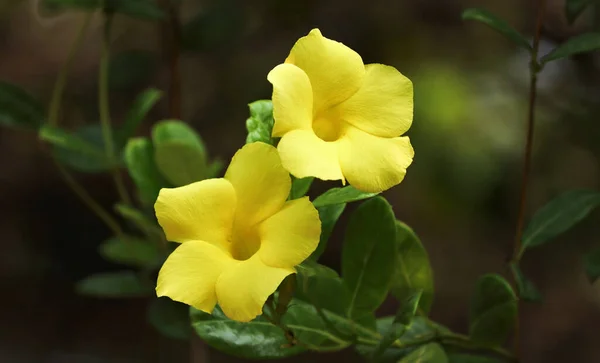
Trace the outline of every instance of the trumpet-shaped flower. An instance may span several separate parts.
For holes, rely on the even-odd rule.
[[[381,192],[401,182],[413,158],[414,152],[408,137],[399,137],[411,127],[413,112],[413,89],[411,81],[393,67],[379,64],[369,64],[365,66],[359,54],[341,43],[323,37],[318,29],[313,29],[308,35],[298,40],[284,63],[277,66],[267,75],[273,86],[273,114],[275,122],[272,135],[281,138],[278,147],[283,165],[290,173],[299,178],[312,176],[325,180],[346,180],[357,189],[369,192]]]
[[[235,154],[223,178],[205,180],[181,187],[161,190],[155,205],[155,212],[168,240],[181,243],[168,258],[159,272],[156,290],[158,296],[167,296],[174,300],[185,303],[210,314],[217,303],[230,319],[246,322],[261,314],[262,308],[268,296],[274,292],[285,277],[296,272],[294,267],[306,259],[317,248],[321,227],[318,213],[307,197],[286,201],[291,187],[290,174],[283,168],[277,150],[269,145],[257,142],[245,146]]]

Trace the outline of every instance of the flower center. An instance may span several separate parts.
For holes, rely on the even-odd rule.
[[[257,252],[260,247],[260,239],[257,226],[244,229],[238,228],[234,228],[232,241],[230,247],[230,251],[233,258],[241,261],[246,260],[253,256]]]
[[[339,139],[342,135],[344,127],[342,120],[336,117],[331,117],[334,115],[317,115],[313,122],[312,126],[313,130],[317,136],[321,139],[325,141],[335,141]]]

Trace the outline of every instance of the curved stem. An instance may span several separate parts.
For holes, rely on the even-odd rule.
[[[112,24],[113,15],[109,13],[105,13],[104,26],[104,30],[103,34],[99,76],[99,110],[102,132],[106,155],[111,165],[111,172],[119,195],[121,199],[125,204],[130,205],[131,201],[118,168],[114,147],[110,116],[108,81],[109,69],[110,49],[109,45],[110,37],[110,28]]]
[[[531,170],[533,142],[535,123],[535,108],[537,97],[537,76],[541,69],[538,59],[539,46],[546,7],[546,0],[538,0],[538,11],[530,63],[530,82],[528,108],[527,137],[524,152],[524,159],[518,216],[513,252],[512,256],[511,263],[517,264],[522,256],[523,250],[522,239],[527,201],[529,181]],[[520,357],[520,323],[517,315],[514,333],[514,353],[516,357]],[[513,272],[514,285],[517,286],[517,277]],[[517,290],[517,295],[519,295],[518,287]]]
[[[87,30],[91,21],[93,13],[90,12],[86,14],[79,30],[67,56],[65,63],[61,69],[54,86],[51,100],[48,113],[48,125],[57,127],[58,123],[62,97],[67,80],[67,76],[71,68],[76,54],[83,42]]]

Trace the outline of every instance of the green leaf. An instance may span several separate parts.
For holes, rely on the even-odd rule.
[[[207,153],[203,142],[199,135],[191,128],[183,122],[174,120],[167,120],[156,124],[153,129],[152,136],[155,152],[155,161],[158,168],[162,175],[171,183],[176,186],[181,186],[205,179],[207,176]]]
[[[470,8],[462,12],[462,20],[473,20],[478,21],[487,25],[517,45],[522,47],[528,50],[532,50],[532,46],[527,39],[504,20],[484,9]]]
[[[225,163],[221,160],[217,159],[210,163],[207,169],[207,178],[216,178],[222,175],[221,173],[225,166]]]
[[[339,315],[345,315],[350,301],[349,292],[341,279],[336,272],[325,266],[312,262],[308,261],[298,266],[297,281],[297,289],[296,291],[298,298],[311,304]]]
[[[118,90],[127,89],[133,87],[139,86],[149,81],[153,74],[157,70],[158,63],[156,55],[151,52],[142,50],[130,50],[114,55],[111,59],[109,65],[109,78],[108,80],[110,89]]]
[[[409,324],[415,315],[422,295],[422,290],[418,290],[408,297],[402,304],[398,310],[394,319],[380,342],[375,348],[373,355],[373,360],[378,360],[389,347],[398,339],[403,335],[406,330],[407,325]]]
[[[273,145],[274,143],[271,136],[274,123],[273,116],[273,108],[271,100],[259,100],[249,104],[250,116],[246,121],[247,135],[246,143],[258,142],[262,142]]]
[[[323,323],[311,306],[294,300],[283,318],[283,324],[293,332],[295,338],[303,343],[290,347],[290,342],[285,336],[281,328],[273,325],[261,316],[251,322],[243,323],[227,319],[218,306],[211,315],[192,308],[191,313],[192,326],[198,336],[213,348],[234,356],[247,359],[274,359],[292,356],[305,350],[304,346],[318,346],[331,339],[332,335],[325,330]],[[342,344],[333,339],[335,343]]]
[[[449,363],[502,363],[505,361],[485,356],[480,356],[469,354],[453,353],[448,354]]]
[[[182,49],[189,52],[201,52],[214,50],[220,46],[227,44],[231,44],[236,38],[241,35],[244,29],[244,14],[242,8],[232,0],[220,0],[206,7],[182,27]]]
[[[575,21],[587,7],[593,3],[593,0],[566,0],[565,5],[565,13],[569,24],[573,24]]]
[[[498,275],[494,274],[488,274],[483,276],[478,280],[471,304],[469,333],[472,340],[479,344],[487,346],[499,346],[503,344],[513,329],[517,316],[517,299],[510,285],[505,279]]]
[[[361,204],[350,218],[342,252],[342,275],[351,297],[347,315],[353,320],[359,319],[362,315],[366,315],[375,311],[385,299],[388,293],[391,278],[396,260],[395,254],[396,250],[395,243],[396,234],[395,219],[392,209],[388,202],[383,197],[377,197]]]
[[[153,205],[157,198],[161,188],[168,186],[168,183],[159,171],[154,161],[155,150],[150,140],[143,138],[133,138],[126,144],[124,155],[125,162],[130,176],[135,183],[140,200],[147,205]]]
[[[378,194],[379,193],[369,193],[360,191],[351,186],[330,189],[322,194],[313,201],[313,205],[318,208],[320,207],[337,204],[352,202],[370,198]]]
[[[541,58],[541,63],[544,64],[548,62],[572,56],[572,55],[594,51],[600,49],[600,33],[586,33],[571,38],[566,41]]]
[[[511,263],[510,266],[512,272],[515,278],[519,292],[519,296],[522,300],[534,302],[541,302],[543,299],[541,294],[535,286],[532,281],[527,278],[523,273],[519,266],[515,263]]]
[[[319,207],[317,209],[321,223],[321,232],[319,244],[316,249],[309,258],[316,261],[324,252],[326,248],[328,241],[339,218],[345,209],[347,203],[342,203],[338,204],[335,204]]]
[[[305,196],[309,189],[312,184],[314,177],[297,178],[292,177],[292,185],[290,193],[290,200],[297,199]]]
[[[430,343],[421,346],[412,352],[400,361],[397,363],[448,363],[448,358],[443,348],[440,344],[436,343]]]
[[[427,252],[414,232],[410,227],[400,221],[396,221],[396,253],[397,259],[393,275],[391,286],[391,292],[399,301],[403,301],[414,293],[415,290],[421,290],[422,294],[419,304],[419,313],[426,315],[429,313],[433,301],[434,291],[434,286],[433,273],[430,264]]]
[[[80,10],[93,11],[100,9],[104,4],[104,8],[114,12],[123,14],[131,17],[148,20],[160,20],[164,18],[164,14],[156,4],[149,0],[44,0],[44,5],[54,9],[67,8],[71,8]]]
[[[600,193],[595,191],[587,190],[573,190],[564,193],[558,196],[536,212],[530,222],[523,235],[521,255],[525,249],[541,245],[548,242],[553,238],[569,229],[582,220],[595,208],[600,204]]]
[[[143,212],[135,208],[125,204],[117,203],[114,208],[117,213],[124,218],[132,223],[141,231],[149,235],[157,235],[161,236],[163,234],[162,229],[159,228],[154,220],[149,219]]]
[[[165,297],[161,298],[153,299],[147,310],[147,319],[150,324],[162,334],[167,337],[175,339],[186,340],[190,338],[192,330],[190,325],[189,308],[187,305],[173,301]]]
[[[14,85],[4,82],[0,82],[0,125],[4,126],[37,130],[44,122],[46,117],[44,107],[33,97],[29,93]]]
[[[99,251],[102,256],[108,260],[114,262],[137,267],[156,267],[161,261],[161,254],[156,244],[151,241],[146,240],[130,236],[125,236],[121,237],[113,237],[102,243],[99,247]]]
[[[584,265],[585,271],[591,282],[595,282],[600,276],[600,247],[588,253],[584,256]]]
[[[120,272],[111,272],[95,274],[79,281],[76,285],[76,290],[78,294],[103,298],[125,298],[144,297],[154,294],[154,290],[153,286],[143,283],[136,274],[130,271],[124,271]]]
[[[150,88],[138,95],[127,115],[123,124],[115,132],[115,138],[121,146],[126,144],[129,138],[133,136],[136,130],[144,120],[148,113],[156,103],[162,96],[162,92],[156,89]]]

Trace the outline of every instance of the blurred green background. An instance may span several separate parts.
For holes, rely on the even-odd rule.
[[[284,60],[295,41],[317,26],[326,37],[340,41],[359,52],[366,63],[392,64],[415,83],[415,119],[409,134],[417,154],[403,184],[385,193],[399,218],[414,228],[429,252],[435,275],[436,295],[431,318],[466,333],[469,297],[477,276],[490,271],[508,275],[506,263],[511,251],[516,218],[525,128],[528,76],[528,55],[483,25],[459,20],[462,9],[473,6],[484,7],[504,18],[525,34],[531,34],[534,24],[535,0],[421,0],[417,1],[267,0],[182,0],[182,22],[189,22],[181,58],[183,118],[201,133],[212,155],[227,160],[244,144],[248,102],[270,97],[271,87],[265,78],[270,69]],[[0,128],[0,286],[0,362],[88,363],[237,362],[195,340],[191,343],[161,337],[145,320],[145,299],[101,300],[76,296],[72,283],[92,273],[117,269],[97,255],[96,246],[111,234],[64,185],[34,134]],[[589,285],[581,266],[581,253],[600,242],[600,213],[596,213],[553,243],[527,253],[521,266],[546,298],[542,305],[523,305],[521,319],[523,362],[600,362],[600,286]],[[541,75],[529,214],[561,191],[576,187],[600,189],[600,58],[594,53],[549,64]],[[57,13],[31,0],[0,0],[0,80],[20,85],[47,103],[57,74],[64,61],[83,15],[79,13]],[[166,90],[169,86],[169,45],[161,35],[161,24],[117,16],[113,38],[112,117],[119,124],[136,94],[150,86]],[[97,17],[72,70],[65,98],[65,124],[73,127],[97,122],[96,83],[102,24]],[[542,55],[569,36],[590,30],[593,14],[586,13],[571,27],[563,16],[564,0],[549,0],[541,47]],[[109,177],[78,173],[79,180],[109,209],[118,198]],[[337,269],[348,211],[336,228],[323,262]],[[296,362],[361,361],[357,354],[350,350],[336,354],[299,356],[285,361]],[[166,98],[152,112],[149,120],[158,121],[170,117]],[[335,183],[318,183],[309,194],[316,195]],[[381,309],[381,315],[394,313],[395,303],[390,300]],[[148,134],[150,121],[138,133]]]

